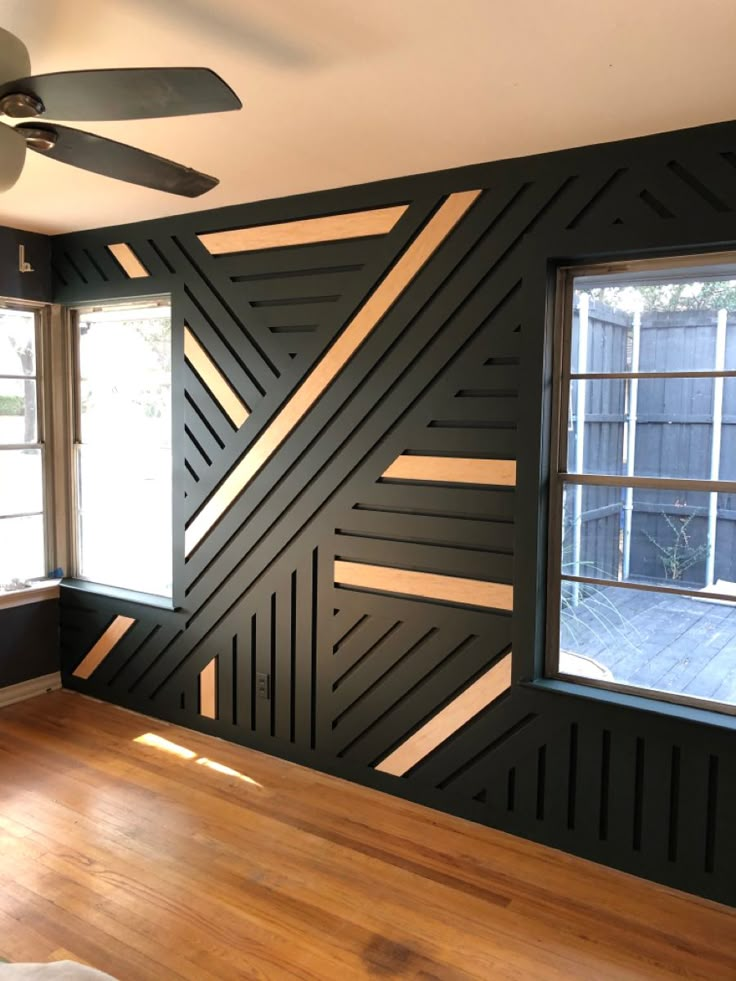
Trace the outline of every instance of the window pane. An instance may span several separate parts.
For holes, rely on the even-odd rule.
[[[155,309],[145,316],[146,311],[119,312],[119,320],[111,320],[102,313],[97,321],[92,314],[80,321],[80,392],[81,442],[87,444],[110,444],[120,441],[127,444],[171,448],[171,364],[170,313],[160,317]]]
[[[79,457],[81,575],[96,582],[163,595],[170,595],[172,583],[171,482],[172,465],[170,453],[154,448],[154,452],[125,454],[126,470],[121,472],[121,454],[115,447],[81,447]]]
[[[48,571],[45,566],[43,515],[29,517],[0,519],[0,586],[9,583],[13,578],[26,579],[44,577]]]
[[[676,694],[709,699],[736,706],[736,603],[710,600],[706,595],[696,598],[663,593],[563,582],[562,593],[559,670],[565,674]]]
[[[575,289],[574,293],[571,344],[571,357],[570,368],[572,372],[623,372],[631,370],[631,345],[633,316],[631,310],[621,309],[612,304],[593,299],[591,290]]]
[[[730,448],[736,433],[736,401],[736,379],[715,380],[711,378],[657,378],[653,379],[591,379],[571,382],[568,442],[568,472],[583,473],[647,476],[693,479],[710,479],[712,463],[711,454],[714,430],[718,430],[722,445],[719,458],[726,467],[731,457],[725,450],[726,443]],[[718,404],[715,397],[720,386],[723,409],[714,421],[714,412]],[[630,448],[633,444],[634,467],[628,470]],[[637,411],[632,415],[634,403]]]
[[[41,512],[43,507],[42,453],[41,449],[8,450],[0,448],[0,516]]]
[[[36,383],[34,379],[16,380],[0,378],[0,444],[37,443],[37,406]]]
[[[0,375],[35,375],[35,315],[31,312],[0,310]]]
[[[736,583],[736,494],[713,495],[716,506],[711,517],[711,493],[584,485],[567,485],[564,494],[563,529],[561,560],[561,574],[700,590],[718,580]]]
[[[692,279],[685,276],[679,283],[668,282],[666,277],[637,285],[634,275],[630,284],[620,283],[621,276],[611,277],[618,285],[602,285],[608,277],[576,277],[574,290],[570,366],[572,372],[603,372],[654,371],[658,372],[727,369],[736,369],[736,279],[698,279],[698,270],[691,270]],[[724,327],[724,351],[721,365],[717,361],[719,310],[727,311]]]
[[[79,546],[78,574],[97,582],[160,595],[172,595],[172,500],[170,311],[154,307],[132,311],[109,309],[80,318],[80,380],[82,444],[78,452]]]

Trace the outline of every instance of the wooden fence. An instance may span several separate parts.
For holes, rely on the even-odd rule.
[[[638,382],[634,473],[638,476],[661,476],[704,479],[711,477],[715,380],[698,378],[672,379],[654,378]],[[708,539],[708,494],[635,489],[632,503],[629,578],[654,581],[675,576],[683,586],[706,586]],[[699,310],[679,312],[650,312],[640,315],[639,371],[713,370],[716,366],[717,310]],[[604,379],[585,383],[583,470],[590,473],[625,474],[629,404],[632,393],[630,380]],[[582,493],[579,571],[582,575],[622,578],[626,494],[621,488],[585,486]],[[588,310],[587,372],[622,372],[632,369],[632,315],[591,300]],[[714,579],[736,580],[736,494],[719,495],[715,522]],[[736,481],[736,377],[723,381],[722,417],[720,425],[719,479]],[[563,571],[571,571],[575,561],[570,530],[574,517],[572,494],[567,495]],[[725,368],[736,369],[736,313],[726,319]],[[572,383],[568,466],[573,471],[576,447],[576,382]],[[681,568],[671,561],[665,574],[661,550],[676,544],[679,529]],[[579,365],[579,313],[574,311],[572,347],[572,366]]]

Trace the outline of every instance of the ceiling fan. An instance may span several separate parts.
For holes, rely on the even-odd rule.
[[[25,121],[14,126],[0,123],[0,192],[16,184],[24,165],[26,149],[31,149],[53,159],[112,178],[187,197],[197,197],[218,185],[218,179],[149,152],[90,133],[54,123],[45,122],[47,118],[80,121],[142,119],[227,111],[243,108],[239,98],[217,74],[206,68],[138,68],[71,71],[32,76],[28,51],[21,40],[0,28],[0,115]]]

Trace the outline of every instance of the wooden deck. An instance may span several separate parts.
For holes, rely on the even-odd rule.
[[[736,604],[715,603],[689,597],[617,588],[602,588],[578,606],[575,615],[574,631],[563,631],[563,647],[593,659],[610,670],[617,681],[736,704]]]
[[[275,759],[66,692],[58,692],[0,710],[0,956],[16,961],[72,958],[89,963],[125,981],[256,979],[359,979],[363,978],[488,979],[733,979],[736,975],[736,912],[605,868]]]

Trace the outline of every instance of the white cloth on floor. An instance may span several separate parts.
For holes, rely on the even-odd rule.
[[[0,981],[116,981],[111,975],[68,960],[44,964],[8,964],[0,963]]]

